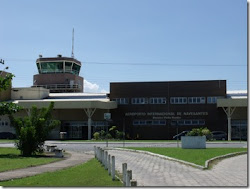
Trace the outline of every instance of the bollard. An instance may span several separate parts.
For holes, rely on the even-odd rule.
[[[95,158],[97,158],[97,155],[96,146],[94,146],[94,150]]]
[[[99,146],[98,148],[97,146],[96,151],[97,160],[99,160],[98,154],[99,150]]]
[[[108,153],[109,152],[105,151],[105,162],[104,160],[105,164],[104,162],[105,166],[105,170],[109,169],[108,168],[108,160],[107,162],[108,157]]]
[[[123,163],[122,166],[123,180],[123,186],[126,186],[126,181],[127,167],[127,163]]]
[[[104,164],[104,151],[105,150],[101,149],[101,162],[103,166]]]
[[[105,158],[106,155],[104,150],[103,152],[103,165],[105,168],[105,160],[106,156]]]
[[[99,160],[101,164],[102,161],[102,149],[100,147],[99,152]]]
[[[132,172],[132,170],[127,170],[126,179],[126,186],[131,186]]]
[[[98,147],[97,150],[97,158],[100,163],[100,147]]]
[[[99,162],[101,162],[101,148],[99,146]]]
[[[131,180],[131,187],[133,187],[137,186],[137,181],[135,180]]]
[[[104,167],[104,150],[102,150],[102,164]]]
[[[110,157],[111,157],[109,153],[108,158],[108,173],[110,176],[111,172],[111,166]]]
[[[112,158],[112,165],[111,168],[112,166],[111,173],[112,179],[114,182],[115,178],[115,156],[112,156],[111,160]]]

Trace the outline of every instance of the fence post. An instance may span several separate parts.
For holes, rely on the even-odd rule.
[[[114,182],[115,178],[115,156],[112,156],[112,166],[111,173],[112,179]]]
[[[131,180],[131,187],[133,187],[137,186],[137,181],[135,180]]]
[[[127,170],[126,179],[126,186],[131,186],[132,174],[132,170]]]
[[[99,147],[97,147],[96,151],[97,149],[97,158],[99,161]]]
[[[104,150],[102,148],[102,165],[104,165]]]
[[[102,148],[98,147],[98,160],[100,163],[101,159],[101,149]]]
[[[105,149],[103,152],[103,165],[105,168],[105,157],[106,153],[105,155]]]
[[[94,146],[94,150],[95,158],[97,158],[96,146]]]
[[[110,162],[111,158],[110,153],[108,156],[108,173],[110,176],[111,172],[111,160]]]
[[[109,169],[108,168],[108,160],[107,162],[108,157],[108,153],[109,152],[105,151],[105,164],[104,162],[105,166],[105,170]]]
[[[123,186],[126,186],[126,181],[127,167],[127,163],[123,163],[122,166],[123,180]]]

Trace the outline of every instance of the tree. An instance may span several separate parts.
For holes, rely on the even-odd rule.
[[[27,117],[21,118],[23,117],[15,118],[14,118],[12,114],[9,116],[12,124],[14,127],[16,131],[17,138],[16,145],[19,150],[20,150],[22,155],[25,156],[29,156],[34,155],[34,154],[43,152],[43,146],[46,139],[50,131],[57,126],[61,124],[59,120],[53,120],[52,117],[52,111],[54,106],[54,102],[51,102],[48,108],[43,108],[39,110],[36,106],[33,106],[31,110],[31,115]]]
[[[18,112],[21,108],[21,107],[16,104],[15,104],[11,102],[0,102],[0,115],[10,114]],[[0,75],[0,92],[7,89],[11,86],[11,81],[13,77],[15,77],[14,75],[9,73],[10,74],[8,74],[4,77]]]
[[[11,86],[11,81],[13,77],[15,77],[13,74],[9,73],[5,76],[6,77],[0,76],[0,91],[5,90],[9,87]]]

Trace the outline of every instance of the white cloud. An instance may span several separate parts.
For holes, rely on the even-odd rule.
[[[100,86],[98,84],[89,82],[90,81],[84,80],[84,92],[89,93],[108,93],[110,92],[105,89],[100,89]]]
[[[99,85],[95,84],[97,83],[92,83],[86,80],[84,80],[84,92],[97,93],[99,89]]]

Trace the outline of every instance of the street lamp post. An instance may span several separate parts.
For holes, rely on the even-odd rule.
[[[125,116],[123,119],[123,149],[125,146]]]

